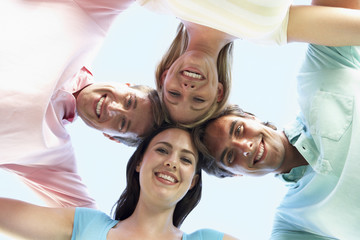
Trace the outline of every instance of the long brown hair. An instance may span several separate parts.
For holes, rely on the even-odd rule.
[[[153,138],[163,131],[172,128],[178,128],[191,133],[188,129],[170,124],[163,124],[161,127],[154,131],[142,141],[129,160],[127,166],[126,174],[127,186],[114,206],[115,207],[114,218],[116,220],[124,220],[132,215],[138,202],[140,194],[139,174],[136,170],[137,165],[140,163],[147,148]],[[201,173],[202,159],[202,154],[199,152],[195,173],[199,175],[198,181],[176,205],[173,215],[173,225],[179,228],[189,213],[194,209],[201,199],[202,183]],[[194,139],[193,134],[191,139]]]

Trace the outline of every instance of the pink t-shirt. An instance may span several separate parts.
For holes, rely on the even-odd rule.
[[[93,199],[89,197],[86,188],[77,173],[75,157],[70,138],[64,127],[65,122],[71,122],[75,116],[75,100],[71,93],[88,83],[91,74],[83,69],[74,77],[82,66],[89,66],[101,45],[111,24],[117,15],[128,7],[134,1],[104,0],[47,0],[26,1],[0,0],[0,26],[1,30],[0,47],[0,144],[0,167],[16,173],[51,206],[73,206],[96,207]]]

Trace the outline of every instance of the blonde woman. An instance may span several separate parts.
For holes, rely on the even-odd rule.
[[[162,13],[173,14],[181,20],[177,35],[170,47],[158,66],[156,74],[156,84],[169,121],[174,121],[190,127],[198,125],[215,115],[222,110],[227,101],[231,84],[231,68],[232,42],[236,39],[244,39],[262,44],[283,44],[296,41],[320,44],[331,46],[348,45],[360,45],[360,15],[358,10],[346,9],[334,7],[314,6],[291,6],[292,0],[276,0],[272,1],[260,0],[237,1],[221,0],[205,0],[201,1],[179,0],[158,1],[150,0],[137,0],[139,4],[151,10]],[[318,1],[314,1],[313,5],[322,5]]]

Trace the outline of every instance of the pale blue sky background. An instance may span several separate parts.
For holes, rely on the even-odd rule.
[[[298,110],[296,99],[296,81],[295,77],[306,49],[306,44],[294,43],[284,46],[265,46],[255,45],[238,39],[235,44],[233,83],[230,101],[238,104],[246,110],[256,114],[261,120],[273,122],[280,129],[290,121],[294,119]],[[203,173],[203,194],[201,202],[186,219],[181,229],[186,232],[191,232],[201,228],[213,228],[230,234],[242,239],[267,239],[271,231],[273,215],[276,207],[286,191],[285,185],[271,175],[262,178],[240,177],[229,179],[218,179]],[[93,73],[97,81],[116,81],[143,84],[155,87],[154,80],[155,67],[174,36],[179,20],[171,16],[159,16],[135,5],[119,16],[112,28],[93,66],[89,67]],[[109,214],[112,206],[118,198],[125,187],[125,170],[127,161],[135,149],[109,141],[98,131],[88,128],[80,118],[76,122],[67,127],[72,137],[74,147],[77,155],[79,172],[93,197],[97,200],[100,209]],[[2,197],[11,197],[39,204],[43,204],[28,188],[13,175],[0,169],[0,192]],[[296,4],[310,2],[297,0]],[[8,239],[1,234],[0,239]]]

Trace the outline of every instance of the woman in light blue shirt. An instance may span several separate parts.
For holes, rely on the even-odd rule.
[[[141,143],[128,162],[127,171],[127,187],[116,204],[113,219],[98,210],[83,208],[46,208],[10,199],[0,199],[0,229],[5,232],[20,237],[31,239],[82,239],[86,240],[113,239],[179,239],[188,240],[195,239],[234,240],[235,238],[217,231],[208,229],[199,230],[191,234],[187,234],[181,231],[180,227],[185,218],[200,201],[202,185],[201,176],[202,154],[197,150],[189,130],[170,125],[166,125],[154,132]]]

